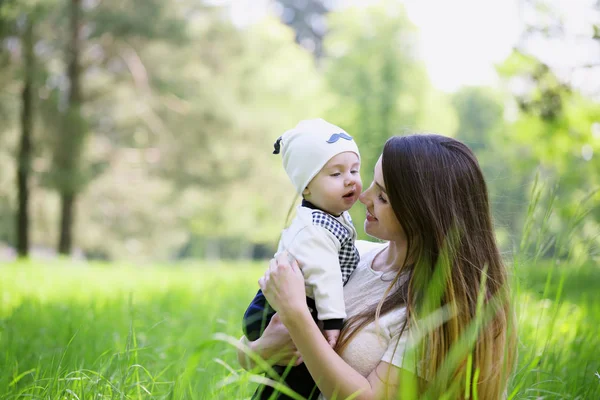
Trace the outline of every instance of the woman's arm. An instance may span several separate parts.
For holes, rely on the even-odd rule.
[[[305,363],[314,380],[325,397],[345,399],[355,393],[361,392],[357,399],[366,399],[375,398],[371,396],[372,388],[369,381],[345,362],[329,345],[307,310],[299,312],[286,314],[282,321],[288,329],[293,340],[303,357]]]
[[[304,300],[305,296],[302,275],[295,262],[290,265],[286,255],[279,255],[276,260],[272,260],[269,269],[259,281],[261,287],[270,304],[278,311],[281,320],[288,330],[307,367],[321,391],[326,398],[337,398],[344,399],[358,392],[356,399],[397,399],[398,377],[400,369],[385,362],[381,362],[373,372],[366,378],[351,367],[330,347],[312,318]]]
[[[282,320],[288,329],[293,340],[302,355],[308,369],[319,388],[326,398],[334,398],[344,399],[358,392],[356,399],[398,399],[399,377],[400,369],[386,362],[380,362],[374,371],[366,378],[355,370],[342,359],[329,345],[314,322],[308,311],[305,315],[299,315]]]

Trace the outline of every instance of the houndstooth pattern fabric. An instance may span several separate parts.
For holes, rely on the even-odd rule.
[[[358,251],[354,245],[353,235],[346,227],[332,216],[322,211],[314,210],[312,212],[312,219],[313,225],[321,226],[330,232],[339,240],[340,244],[339,261],[342,274],[343,283],[345,284],[352,273],[357,266],[359,261],[359,255]],[[349,214],[347,218],[351,221]]]

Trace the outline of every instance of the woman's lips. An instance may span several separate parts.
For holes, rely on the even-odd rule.
[[[377,221],[377,217],[376,219],[367,209],[366,216],[366,218],[367,220],[372,222],[373,221]]]

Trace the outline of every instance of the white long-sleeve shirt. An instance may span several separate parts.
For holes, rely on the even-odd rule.
[[[283,231],[278,248],[278,253],[287,250],[293,258],[297,260],[305,278],[307,296],[315,300],[318,319],[325,322],[325,329],[339,329],[341,322],[346,316],[343,289],[344,284],[358,264],[359,256],[354,244],[357,235],[348,211],[337,217],[316,208],[305,200],[302,205],[297,207],[296,215],[290,226]],[[327,321],[333,322],[328,325]]]

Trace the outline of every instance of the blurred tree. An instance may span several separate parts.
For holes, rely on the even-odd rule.
[[[533,155],[541,164],[542,175],[546,181],[553,181],[558,185],[553,193],[545,193],[544,197],[556,196],[552,200],[555,209],[548,229],[555,237],[557,242],[548,247],[555,252],[587,254],[591,251],[596,253],[600,243],[597,233],[600,229],[600,108],[600,51],[600,2],[596,1],[582,5],[588,9],[575,17],[566,9],[557,4],[542,2],[538,0],[527,0],[522,3],[530,17],[525,21],[527,26],[516,51],[503,67],[502,71],[508,78],[521,114],[515,125],[515,129],[528,132],[528,145],[536,140]],[[539,50],[541,42],[545,47],[568,48],[570,52],[558,63]],[[579,226],[572,226],[575,220]]]
[[[237,257],[253,253],[256,246],[274,247],[293,197],[279,158],[271,154],[274,140],[300,119],[321,115],[322,80],[317,74],[310,54],[294,44],[293,31],[271,19],[242,30],[236,29],[225,19],[221,8],[205,8],[186,11],[188,39],[184,45],[175,45],[165,40],[144,41],[135,47],[123,47],[125,69],[133,71],[133,87],[124,82],[115,87],[109,82],[107,93],[94,99],[90,120],[95,133],[90,143],[89,160],[106,160],[102,175],[91,182],[81,203],[82,216],[77,230],[79,242],[88,253],[104,258],[128,257],[142,259],[154,256],[163,259],[173,255],[224,255]],[[102,84],[103,79],[88,79],[88,90]],[[305,81],[298,86],[298,76]]]
[[[331,8],[330,1],[322,0],[277,0],[276,5],[276,11],[282,22],[294,29],[295,33],[295,41],[311,52],[318,61],[323,55],[323,41],[328,29],[327,26],[327,15]]]
[[[225,254],[223,243],[239,242],[237,256],[249,255],[257,245],[266,245],[274,250],[288,211],[294,200],[294,191],[283,171],[280,157],[272,155],[273,143],[282,132],[294,126],[298,120],[322,115],[324,83],[318,75],[310,54],[294,44],[293,31],[272,19],[267,19],[238,33],[230,30],[232,43],[220,39],[220,51],[211,50],[210,45],[199,49],[200,55],[209,52],[222,56],[226,66],[212,70],[205,76],[185,80],[189,88],[198,83],[198,89],[191,98],[210,96],[210,101],[195,100],[192,104],[198,104],[196,113],[211,110],[229,123],[219,130],[214,119],[194,130],[179,130],[183,142],[176,157],[178,171],[194,171],[199,177],[189,181],[195,184],[181,186],[184,197],[189,199],[187,208],[188,222],[193,236],[191,240],[201,239],[203,246],[199,253],[216,257]],[[202,147],[193,144],[192,139],[204,141]],[[178,120],[183,123],[187,117],[178,115]],[[198,68],[188,72],[198,74]],[[194,117],[191,110],[187,115]]]
[[[14,123],[13,111],[18,104],[15,99],[15,94],[18,89],[15,83],[16,67],[13,52],[9,47],[8,43],[15,44],[8,40],[15,35],[17,14],[14,0],[0,3],[0,125],[0,139],[3,143],[0,147],[0,248],[3,242],[13,243],[15,232],[15,211],[12,205],[12,195],[14,191],[14,184],[12,178],[12,172],[15,166],[12,150],[13,135],[10,129]]]
[[[386,139],[404,127],[412,127],[416,124],[420,90],[415,90],[426,83],[426,74],[414,55],[414,42],[415,28],[408,20],[403,9],[399,5],[392,14],[385,6],[362,9],[347,9],[344,13],[332,14],[330,19],[332,30],[326,41],[326,50],[332,57],[326,62],[327,76],[332,89],[338,98],[332,110],[333,119],[357,137],[361,150],[363,162],[363,171],[369,176]]]
[[[536,226],[546,226],[545,235],[560,243],[548,244],[548,249],[555,249],[563,256],[568,252],[585,252],[590,243],[598,244],[597,233],[600,229],[600,159],[597,155],[600,151],[600,108],[596,100],[588,98],[556,76],[552,69],[534,57],[516,52],[498,68],[513,89],[517,88],[514,99],[515,116],[506,136],[507,144],[521,150],[511,156],[515,173],[523,176],[527,170],[531,171],[535,165],[539,165],[541,180],[547,187],[541,199],[553,204],[553,213],[549,223],[543,222],[548,216],[536,215],[540,219]],[[588,218],[581,219],[581,212],[589,211]],[[575,220],[582,225],[576,228],[572,226]]]
[[[30,210],[30,185],[31,165],[33,157],[33,127],[35,119],[34,112],[34,95],[39,85],[38,70],[34,50],[34,46],[37,41],[36,27],[40,19],[44,16],[51,1],[35,1],[31,0],[22,2],[7,1],[0,5],[0,18],[2,22],[0,30],[0,38],[6,38],[8,42],[18,43],[19,47],[14,46],[12,51],[16,53],[18,48],[18,56],[13,57],[12,66],[8,56],[3,63],[7,83],[18,81],[20,86],[20,135],[18,141],[18,149],[15,159],[17,204],[16,208],[15,225],[17,254],[22,257],[27,257],[29,252]],[[0,101],[0,111],[7,111],[3,106],[6,102]],[[9,56],[10,51],[3,47],[3,55]],[[6,117],[5,121],[9,122],[10,118]],[[10,122],[4,128],[10,127]]]
[[[504,95],[487,87],[464,87],[452,95],[452,102],[458,117],[458,126],[456,138],[467,144],[475,153],[486,178],[491,205],[495,221],[496,233],[503,251],[512,251],[519,242],[522,229],[522,222],[527,210],[528,198],[527,183],[531,181],[535,164],[526,160],[519,160],[519,155],[523,150],[519,143],[504,139],[509,134],[508,125],[504,119]],[[516,172],[516,163],[520,163],[522,167]]]
[[[373,169],[387,139],[394,135],[424,127],[452,135],[457,124],[448,101],[435,94],[428,80],[425,69],[415,52],[417,34],[416,29],[409,20],[402,5],[390,0],[371,7],[357,9],[349,8],[342,12],[330,15],[331,31],[325,40],[325,51],[328,56],[324,61],[327,79],[335,97],[330,104],[329,118],[355,136],[361,152],[361,175],[364,182],[369,184],[373,176]],[[361,225],[365,218],[363,210],[351,212],[357,226]],[[437,103],[435,108],[432,103]]]
[[[520,6],[522,10],[523,20],[525,26],[516,47],[516,52],[534,57],[540,61],[540,69],[537,73],[543,73],[542,68],[550,68],[563,84],[575,87],[587,95],[596,96],[600,95],[600,81],[596,78],[600,72],[600,1],[583,2],[573,7],[565,7],[559,2],[550,2],[542,0],[520,0]],[[564,56],[559,60],[551,55],[547,49],[552,49],[554,54],[561,50]],[[552,92],[547,92],[547,102],[554,102]],[[551,104],[545,104],[552,108]]]
[[[141,46],[152,40],[180,41],[184,36],[185,23],[183,17],[174,17],[169,14],[159,1],[140,2],[131,0],[129,5],[134,12],[123,12],[124,2],[106,1],[100,4],[88,5],[92,9],[84,10],[80,0],[71,0],[69,8],[70,21],[69,42],[67,56],[67,78],[65,107],[53,147],[53,164],[50,176],[50,184],[58,190],[61,196],[61,209],[60,232],[58,251],[63,254],[71,253],[76,199],[86,185],[100,172],[97,167],[102,166],[105,160],[99,160],[99,164],[88,164],[85,156],[88,131],[95,128],[92,123],[104,117],[86,109],[85,103],[92,104],[115,87],[108,86],[100,89],[92,83],[89,90],[82,89],[82,78],[93,74],[96,68],[105,67],[113,69],[111,78],[117,82],[122,81],[124,75],[132,76],[135,83],[139,81],[139,64],[131,64],[130,60],[137,62],[135,46]],[[54,105],[60,109],[60,97]],[[153,24],[148,24],[148,20],[152,20]]]
[[[20,257],[27,257],[29,250],[29,176],[31,167],[32,139],[33,109],[32,105],[34,85],[34,81],[35,59],[33,50],[34,40],[35,9],[28,14],[24,16],[24,23],[23,32],[21,33],[22,41],[24,72],[22,95],[21,130],[21,134],[17,164],[18,177],[17,181],[18,197],[18,209],[16,221],[17,227],[17,252]]]
[[[83,24],[81,13],[81,0],[71,0],[69,9],[70,23],[70,31],[67,54],[68,82],[67,107],[62,128],[62,135],[54,154],[55,171],[60,177],[58,188],[61,198],[61,209],[60,232],[58,250],[59,254],[70,254],[72,245],[72,231],[74,215],[74,206],[77,195],[81,189],[82,183],[81,171],[82,155],[87,128],[81,111],[82,101],[81,76],[80,55],[82,51],[81,36],[81,28]]]
[[[473,151],[477,152],[480,150],[492,147],[494,138],[494,134],[500,133],[503,121],[503,108],[502,99],[490,89],[479,87],[465,87],[452,95],[452,104],[457,111],[458,121],[458,128],[456,137],[468,145]]]

